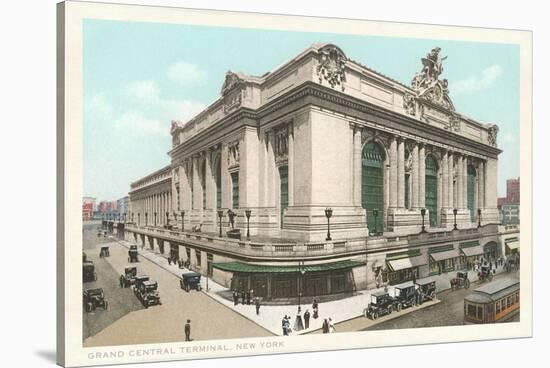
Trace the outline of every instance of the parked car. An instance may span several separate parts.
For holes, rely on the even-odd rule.
[[[395,307],[398,312],[403,308],[406,308],[417,304],[417,297],[416,286],[413,282],[408,282],[403,284],[395,286],[395,294],[394,298],[395,302]]]
[[[192,289],[194,289],[198,291],[201,291],[200,279],[201,279],[201,274],[194,272],[188,272],[182,274],[182,278],[180,280],[180,287],[188,292]]]
[[[107,246],[102,246],[100,250],[100,255],[99,253],[100,258],[107,257],[111,256],[110,255],[109,247]]]
[[[489,281],[491,281],[493,277],[493,273],[489,265],[482,265],[480,268],[479,272],[478,270],[478,278],[480,282]]]
[[[88,289],[83,292],[83,306],[87,312],[93,312],[96,308],[101,307],[105,310],[109,309],[108,308],[108,303],[104,296],[103,289],[99,288],[92,289]]]
[[[91,261],[87,261],[83,263],[83,282],[97,281],[97,274],[95,271],[95,266],[93,262]]]
[[[468,289],[470,285],[470,281],[468,277],[468,272],[466,271],[457,271],[457,276],[450,281],[451,289],[454,290],[458,289],[463,287],[464,288]]]
[[[133,290],[136,295],[138,290],[138,289],[141,284],[146,281],[149,281],[149,276],[145,275],[140,275],[135,277]]]
[[[426,301],[433,300],[436,298],[436,283],[435,279],[429,278],[424,279],[416,280],[417,290],[417,294],[418,304],[422,304]]]
[[[144,306],[146,308],[153,305],[161,305],[160,295],[158,289],[158,284],[154,281],[149,280],[141,283],[137,289],[137,294],[136,294],[138,298]]]
[[[128,250],[128,263],[139,262],[137,246],[133,246]],[[133,248],[132,247],[135,247],[135,249]]]
[[[137,267],[133,266],[126,266],[124,272],[125,273],[121,275],[119,279],[120,283],[120,287],[125,287],[123,288],[129,287],[135,283],[135,281],[137,273]]]
[[[371,301],[368,305],[368,307],[364,309],[364,316],[373,320],[376,320],[380,316],[392,313],[396,306],[394,298],[389,295],[388,292],[382,291],[371,294]]]

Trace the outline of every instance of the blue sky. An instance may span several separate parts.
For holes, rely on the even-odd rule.
[[[407,85],[421,66],[420,59],[435,46],[442,47],[442,56],[446,56],[442,78],[448,79],[450,92],[456,110],[480,122],[493,122],[499,125],[498,145],[504,152],[499,156],[498,181],[498,196],[505,196],[507,178],[519,176],[519,47],[514,45],[448,41],[435,39],[431,40],[317,33],[242,29],[134,22],[123,22],[86,19],[84,23],[84,195],[96,196],[99,200],[120,198],[127,194],[131,182],[169,163],[168,151],[171,145],[169,132],[171,119],[187,121],[218,97],[227,69],[254,75],[262,75],[290,59],[312,44],[319,42],[333,43],[341,47],[348,57]]]

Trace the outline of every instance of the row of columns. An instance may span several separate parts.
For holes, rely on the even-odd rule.
[[[157,217],[156,221],[157,225],[162,225],[166,224],[166,212],[172,213],[173,209],[172,204],[172,194],[169,190],[165,192],[150,195],[142,199],[138,200],[138,203],[132,205],[134,209],[142,209],[136,213],[140,213],[139,220],[141,225],[145,225],[145,213],[147,213],[147,223],[150,225],[154,225],[155,221],[154,217],[154,213],[157,213]],[[137,222],[136,217],[133,221]]]

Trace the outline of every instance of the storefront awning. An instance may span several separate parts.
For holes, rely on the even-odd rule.
[[[220,263],[216,263],[212,264],[213,267],[224,271],[243,273],[296,273],[301,271],[299,265],[274,265],[252,264],[240,262],[224,262]],[[334,262],[309,265],[305,265],[303,268],[307,273],[312,272],[332,271],[337,270],[347,269],[359,266],[365,266],[364,262],[348,260]]]
[[[455,258],[460,256],[459,251],[455,249],[451,249],[453,250],[443,251],[444,252],[431,253],[430,256],[433,260],[437,262],[438,261]]]
[[[515,241],[506,242],[506,246],[511,250],[514,250],[519,249],[520,243],[519,245],[519,240],[513,240]]]
[[[423,256],[418,256],[414,257],[408,257],[399,259],[391,260],[387,260],[387,264],[392,272],[415,267],[416,267],[428,264],[427,263]]]
[[[484,249],[483,246],[473,246],[475,247],[471,247],[461,248],[461,250],[466,257],[469,257],[483,254],[484,253]]]

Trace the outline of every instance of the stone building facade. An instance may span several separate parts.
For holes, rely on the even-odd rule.
[[[259,77],[233,72],[227,72],[219,98],[189,122],[172,121],[171,165],[131,184],[131,210],[143,219],[126,229],[128,238],[139,242],[148,237],[170,243],[173,254],[193,261],[191,266],[231,288],[259,288],[270,297],[348,292],[386,282],[396,283],[408,279],[466,266],[471,257],[501,253],[498,235],[497,186],[497,162],[500,151],[496,146],[497,125],[478,122],[457,112],[449,96],[447,80],[440,78],[443,68],[439,48],[435,48],[423,58],[421,67],[409,86],[402,84],[349,59],[339,47],[327,43],[310,47],[282,66]],[[147,228],[143,216],[154,212],[168,214],[166,220],[174,228],[163,230]],[[236,214],[234,227],[251,233],[250,241],[228,239],[225,235],[231,226],[227,214],[228,210]],[[201,228],[201,234],[182,232],[182,227],[187,230]],[[329,207],[333,216],[326,217]]]

